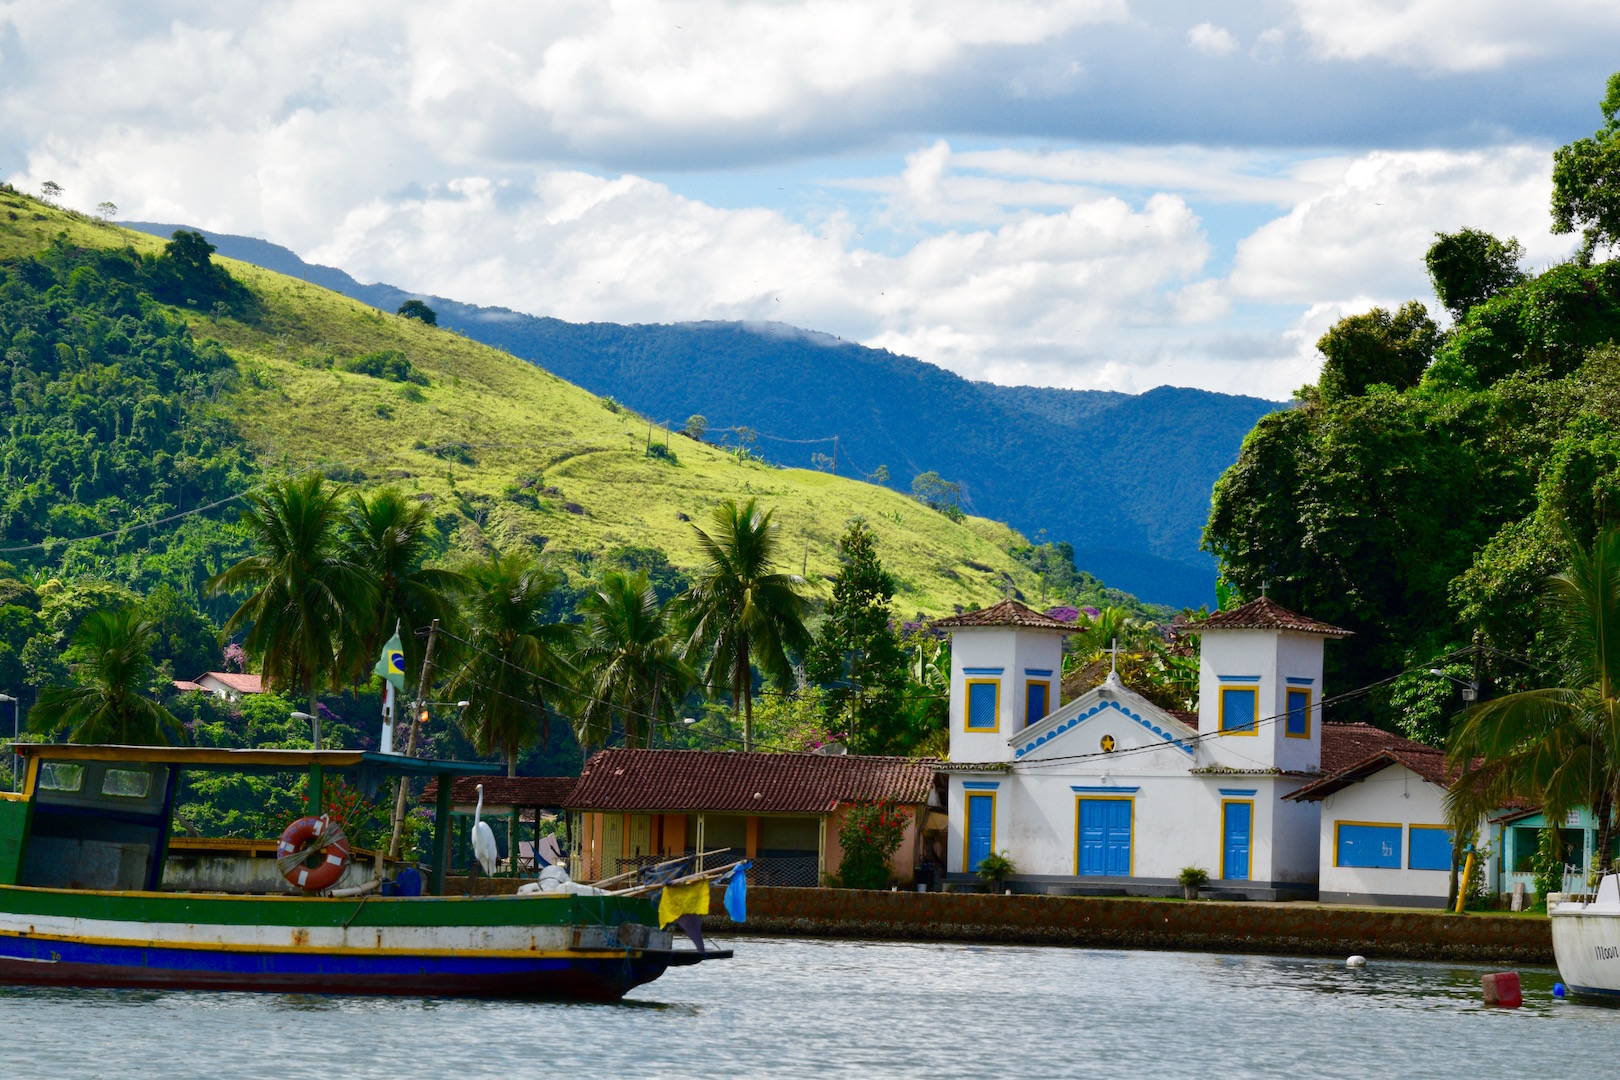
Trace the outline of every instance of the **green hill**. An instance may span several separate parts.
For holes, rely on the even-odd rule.
[[[54,251],[38,319],[77,319],[82,345],[59,344],[39,362],[53,369],[49,379],[34,370],[34,391],[61,399],[35,423],[12,421],[13,449],[23,475],[6,474],[17,492],[32,482],[39,492],[37,513],[16,498],[0,525],[13,548],[40,540],[42,547],[0,556],[28,567],[121,578],[136,588],[172,571],[194,588],[229,543],[209,541],[187,567],[172,548],[188,523],[153,528],[153,553],[169,541],[168,569],[129,564],[125,537],[74,544],[65,541],[225,499],[247,485],[250,471],[315,466],[360,485],[396,484],[430,502],[452,549],[534,545],[577,581],[590,574],[593,560],[618,548],[657,548],[677,568],[697,563],[693,527],[723,498],[755,496],[775,510],[788,547],[814,582],[835,572],[835,540],[852,516],[864,517],[880,538],[882,555],[901,583],[896,610],[934,614],[994,601],[1011,589],[1035,601],[1044,592],[1025,540],[1003,524],[973,517],[957,522],[889,489],[813,471],[782,469],[650,427],[644,419],[507,353],[258,267],[216,258],[235,281],[187,285],[159,255],[165,242],[7,192],[0,196],[0,261],[14,273],[46,273],[15,264]],[[170,320],[184,320],[190,343],[118,309],[122,276],[172,301]],[[158,440],[142,427],[148,473],[117,481],[109,463],[136,432],[141,407],[158,416],[165,401],[170,432]],[[102,407],[137,364],[165,350],[193,357],[154,376],[125,413]],[[70,492],[53,483],[43,445],[79,470]],[[13,393],[27,382],[29,362],[12,342]],[[128,253],[92,267],[76,265],[74,251]],[[234,440],[251,461],[219,465]],[[228,523],[235,514],[227,503],[200,516]],[[90,315],[72,309],[75,299],[99,305]],[[52,329],[43,325],[30,339],[48,343]]]

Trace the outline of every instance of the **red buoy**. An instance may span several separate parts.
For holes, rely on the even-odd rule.
[[[1522,992],[1519,974],[1515,972],[1488,973],[1481,978],[1485,1005],[1507,1008],[1519,1008],[1522,1004]]]
[[[281,836],[277,849],[277,857],[282,866],[284,875],[291,884],[310,892],[317,892],[333,886],[341,876],[350,856],[349,845],[340,827],[326,816],[303,816],[290,824]],[[311,857],[319,854],[319,860],[314,867],[306,866],[306,859],[294,857],[306,853]],[[324,837],[325,844],[316,843]]]

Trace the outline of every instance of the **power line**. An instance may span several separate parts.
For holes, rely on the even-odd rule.
[[[1168,746],[1193,747],[1205,740],[1229,734],[1231,732],[1212,731],[1165,743],[1129,748],[1113,751],[1098,751],[1042,759],[1025,764],[1024,769],[1033,769],[1071,762],[1100,758],[1115,760],[1137,753],[1156,752]],[[1405,675],[1428,670],[1426,665],[1422,667],[1413,667],[1318,702],[1313,708],[1324,710],[1330,706],[1364,695]],[[1286,711],[1256,721],[1254,727],[1257,732],[1260,727],[1286,719],[1290,713]],[[1446,654],[1431,661],[1430,665],[1444,662],[1469,653],[1472,646]]]

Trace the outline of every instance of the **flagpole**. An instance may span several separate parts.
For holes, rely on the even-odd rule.
[[[434,646],[439,627],[439,620],[434,619],[430,627],[420,676],[417,700],[413,706],[413,715],[407,739],[406,756],[414,756],[415,748],[427,697]],[[388,854],[389,858],[398,858],[409,784],[408,777],[402,774],[399,779],[399,787],[394,810],[391,839]],[[438,781],[442,784],[451,782],[448,775],[441,775]]]

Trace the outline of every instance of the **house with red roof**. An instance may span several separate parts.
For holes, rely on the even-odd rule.
[[[1168,712],[1132,691],[1111,671],[1102,684],[1061,705],[1056,694],[1064,636],[1076,629],[1011,600],[933,623],[951,634],[950,750],[947,764],[948,880],[965,884],[992,851],[1009,857],[1017,870],[1009,885],[1024,891],[1159,894],[1177,893],[1183,867],[1205,869],[1215,893],[1261,899],[1316,897],[1319,877],[1320,806],[1288,797],[1322,776],[1323,760],[1341,742],[1363,738],[1322,723],[1324,644],[1349,632],[1293,612],[1264,597],[1185,627],[1202,638],[1198,714]]]
[[[709,866],[745,858],[754,861],[750,883],[815,887],[837,872],[843,857],[838,841],[840,826],[852,805],[891,802],[903,807],[910,821],[891,863],[895,880],[908,885],[923,851],[923,833],[928,827],[939,761],[896,757],[614,748],[593,755],[566,801],[571,823],[572,873],[578,880],[599,880],[676,855],[702,851]]]
[[[238,702],[242,696],[265,693],[261,675],[233,672],[212,672],[207,672],[193,680],[175,680],[173,684],[176,690],[184,692],[207,692],[227,701]]]

